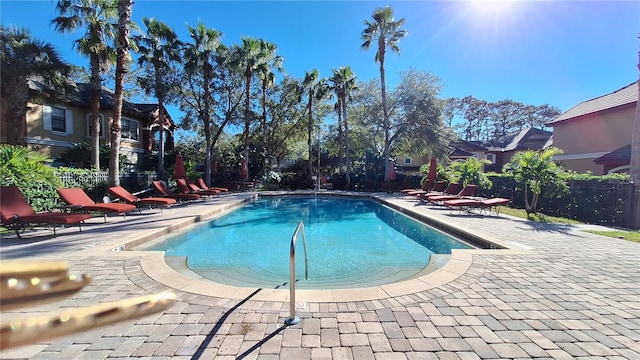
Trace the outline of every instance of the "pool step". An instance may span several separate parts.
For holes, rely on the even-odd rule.
[[[310,268],[308,281],[304,279],[304,273],[297,272],[297,287],[301,289],[312,289],[329,288],[333,289],[357,287],[366,287],[395,282],[414,277],[425,269],[421,267],[413,267],[407,266],[403,267],[393,266],[386,267],[361,267],[350,272],[344,273],[337,277],[333,276],[323,278],[315,277]],[[288,288],[289,276],[283,275],[270,274],[263,269],[246,267],[240,268],[236,267],[232,268],[221,268],[202,270],[195,270],[199,275],[216,282],[234,286],[268,288]]]
[[[399,266],[395,265],[377,266],[361,266],[334,276],[319,277],[313,273],[313,266],[309,270],[309,280],[304,280],[304,271],[296,271],[297,289],[335,289],[359,287],[367,287],[396,282],[410,279],[425,275],[434,271],[445,265],[452,255],[443,255],[433,254],[427,267],[417,266]],[[277,274],[263,268],[255,266],[245,267],[233,267],[227,266],[193,270],[186,265],[186,257],[165,257],[167,264],[180,273],[194,278],[206,279],[223,284],[242,287],[273,288],[289,288],[289,274]]]

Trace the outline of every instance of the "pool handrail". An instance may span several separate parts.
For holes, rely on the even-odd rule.
[[[300,221],[297,226],[292,236],[290,246],[290,317],[284,321],[286,325],[296,325],[301,320],[295,314],[295,284],[296,280],[295,271],[295,253],[297,238],[299,233],[302,232],[303,247],[305,259],[305,280],[308,280],[308,260],[306,244],[306,239],[303,221]]]

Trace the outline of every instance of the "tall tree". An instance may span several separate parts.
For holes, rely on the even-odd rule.
[[[117,10],[117,0],[59,0],[56,6],[59,16],[52,20],[57,32],[72,32],[81,27],[86,27],[85,36],[74,41],[74,46],[81,54],[89,57],[91,76],[90,86],[91,90],[90,100],[91,104],[91,137],[92,151],[91,155],[92,163],[95,169],[100,169],[99,159],[100,137],[100,108],[102,81],[102,74],[107,72],[115,57],[115,51],[111,45],[116,37],[117,26],[116,21],[118,15]]]
[[[205,181],[209,186],[211,183],[211,150],[213,145],[211,123],[212,109],[214,103],[212,91],[214,74],[214,65],[220,42],[221,33],[213,29],[209,29],[200,21],[196,27],[187,26],[191,40],[192,41],[184,46],[185,71],[195,77],[199,74],[202,80],[201,84],[202,92],[202,96],[200,100],[202,105],[197,114],[199,122],[203,127],[206,144]]]
[[[385,55],[387,47],[396,53],[400,53],[400,49],[398,45],[399,41],[409,33],[405,30],[401,29],[405,19],[394,20],[392,7],[387,6],[375,9],[372,16],[374,21],[365,20],[364,23],[365,28],[360,36],[363,41],[361,48],[368,49],[374,41],[377,46],[376,50],[375,61],[379,63],[383,112],[383,124],[385,135],[385,144],[384,148],[385,164],[385,181],[389,181],[389,169],[390,143],[389,115],[387,105],[385,75]]]
[[[312,136],[314,124],[313,112],[314,108],[314,101],[318,101],[325,97],[327,92],[326,80],[320,77],[318,69],[313,69],[313,70],[305,72],[305,76],[302,84],[303,90],[307,97],[307,109],[308,113],[307,132],[308,162],[308,175],[310,179],[312,175],[313,154],[312,156],[313,149],[312,146]]]
[[[32,38],[27,30],[12,27],[7,28],[0,25],[0,86],[0,91],[7,107],[6,119],[7,123],[6,136],[8,144],[24,145],[27,106],[29,102],[39,100],[46,96],[54,99],[71,90],[70,84],[67,78],[71,71],[71,66],[63,61],[53,45]],[[42,84],[41,91],[30,93],[29,82],[34,80]]]
[[[330,79],[332,85],[332,89],[338,98],[339,118],[341,118],[344,129],[345,157],[345,162],[346,166],[345,173],[345,188],[350,190],[350,162],[350,149],[349,130],[347,112],[347,106],[349,99],[350,101],[352,91],[357,90],[356,83],[356,77],[351,67],[341,67],[338,69],[333,69],[333,75]]]
[[[148,94],[154,93],[158,101],[158,112],[159,116],[158,123],[159,138],[158,155],[158,174],[159,178],[164,178],[164,163],[165,139],[164,128],[167,122],[165,118],[164,104],[173,86],[172,76],[172,72],[173,63],[179,60],[180,56],[179,49],[179,43],[176,33],[165,23],[153,18],[143,18],[143,22],[146,27],[146,35],[142,35],[135,37],[136,43],[139,49],[140,56],[138,60],[139,66],[151,66],[151,71],[147,73],[149,75],[139,78],[139,82]]]
[[[454,134],[445,123],[442,114],[445,101],[439,98],[439,93],[442,86],[439,78],[426,71],[411,69],[400,73],[400,82],[392,94],[390,122],[391,126],[391,146],[394,151],[398,150],[404,153],[424,155],[434,155],[440,157],[445,157],[448,145]]]
[[[248,37],[242,37],[242,47],[240,47],[240,56],[237,64],[242,72],[245,80],[245,89],[244,128],[243,135],[244,161],[243,165],[246,169],[244,176],[243,181],[249,181],[249,147],[250,127],[252,122],[251,99],[251,88],[252,80],[257,69],[267,62],[267,59],[264,55],[264,48],[261,40]]]
[[[275,44],[265,41],[261,41],[262,52],[265,60],[257,70],[257,75],[261,82],[261,98],[262,112],[261,121],[262,145],[265,150],[265,158],[268,163],[269,161],[269,155],[266,151],[267,135],[267,89],[271,87],[275,84],[275,71],[282,72],[283,70],[282,65],[285,59],[281,56],[276,54],[277,48]]]
[[[131,21],[133,0],[118,0],[118,38],[116,44],[116,71],[115,82],[114,105],[114,113],[111,128],[111,134],[110,138],[111,144],[109,165],[108,184],[111,186],[119,186],[119,165],[121,130],[122,106],[124,95],[124,89],[125,77],[128,71],[129,59]]]

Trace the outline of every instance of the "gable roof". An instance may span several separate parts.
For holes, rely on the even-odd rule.
[[[548,126],[552,126],[560,122],[595,113],[614,109],[619,107],[626,106],[637,103],[638,99],[638,82],[636,81],[626,86],[611,93],[589,100],[580,103],[556,118],[547,124]]]
[[[150,103],[133,103],[123,98],[122,113],[142,119],[148,122],[156,120],[157,116],[158,104]],[[91,108],[91,84],[87,83],[75,83],[73,91],[66,95],[63,101],[81,108]],[[101,92],[100,109],[113,109],[114,105],[114,91],[103,86]],[[34,91],[43,91],[44,85],[38,79],[29,78],[29,88]],[[176,127],[170,115],[164,108],[165,121],[165,126],[171,128]]]
[[[523,150],[536,149],[536,150],[545,148],[547,144],[552,136],[552,132],[534,128],[525,128],[523,130],[506,135],[490,141],[486,143],[489,151],[504,151]]]
[[[617,149],[602,156],[593,160],[596,164],[600,164],[619,165],[629,164],[631,160],[631,144],[629,144]]]

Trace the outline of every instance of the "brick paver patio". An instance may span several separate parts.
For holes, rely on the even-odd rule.
[[[442,284],[395,295],[350,301],[313,300],[309,295],[297,304],[298,324],[286,327],[283,322],[289,315],[289,302],[269,300],[269,289],[248,289],[245,296],[210,296],[174,288],[178,301],[165,312],[49,341],[6,350],[0,353],[0,358],[59,359],[164,359],[517,359],[640,359],[640,244],[586,233],[578,226],[534,223],[506,216],[480,216],[458,213],[401,199],[398,195],[379,195],[395,204],[481,237],[498,240],[513,250],[468,250],[470,261],[463,273]],[[61,229],[55,239],[46,231],[29,232],[22,241],[10,236],[2,237],[1,260],[30,257],[67,260],[73,273],[91,273],[93,281],[80,292],[59,302],[2,314],[3,321],[20,316],[123,299],[171,289],[145,266],[142,252],[109,251],[140,237],[152,238],[211,216],[230,203],[250,195],[245,193],[226,196],[200,204],[191,204],[167,211],[110,218],[105,225],[100,218],[93,218],[79,233],[77,228]],[[445,271],[435,273],[436,280]]]

